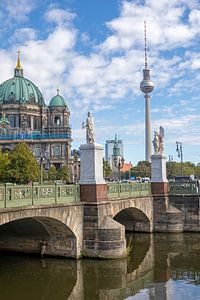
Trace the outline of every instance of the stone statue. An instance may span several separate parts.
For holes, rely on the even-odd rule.
[[[159,131],[160,132],[154,131],[154,138],[152,142],[153,144],[154,150],[154,154],[163,154],[164,150],[163,144],[164,134],[164,130],[162,126],[160,126]]]
[[[0,129],[1,133],[5,135],[7,132],[8,134],[8,130],[10,127],[10,123],[7,116],[6,116],[4,112],[3,112],[1,116],[0,117]]]
[[[86,142],[90,144],[90,143],[94,143],[95,141],[94,126],[94,124],[93,117],[92,117],[90,112],[88,112],[88,116],[85,124],[83,121],[82,126],[83,129],[86,128]]]
[[[22,129],[27,129],[29,126],[29,119],[27,115],[22,115],[21,118],[21,125]]]

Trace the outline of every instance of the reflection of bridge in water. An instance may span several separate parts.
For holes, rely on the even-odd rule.
[[[173,280],[185,280],[195,284],[199,284],[200,268],[199,263],[199,244],[200,238],[199,234],[135,234],[132,243],[133,247],[130,257],[126,259],[116,260],[73,260],[53,259],[39,260],[35,258],[10,256],[0,256],[0,281],[1,295],[3,299],[14,299],[16,295],[21,295],[23,299],[66,300],[102,300],[123,299],[136,294],[143,289],[149,289],[149,299],[167,299],[167,287],[166,283],[170,278]],[[129,239],[131,235],[127,237]]]
[[[125,258],[121,260],[110,260],[106,261],[102,260],[71,260],[53,259],[39,260],[35,258],[10,256],[6,257],[7,261],[4,265],[4,255],[0,256],[0,262],[1,266],[0,275],[0,279],[1,296],[5,299],[15,299],[14,295],[23,295],[23,297],[31,300],[36,299],[41,299],[62,300],[66,299],[73,300],[81,300],[86,299],[90,300],[97,299],[123,299],[122,297],[135,294],[149,282],[153,282],[153,248],[151,242],[151,237],[148,235],[137,237],[137,249],[135,249],[131,262]],[[144,242],[146,246],[139,250],[139,245]]]
[[[77,280],[77,284],[74,288],[69,298],[71,300],[80,300],[84,299],[89,300],[97,299],[101,300],[122,299],[135,295],[141,290],[146,288],[149,289],[149,299],[156,299],[163,300],[167,299],[167,288],[166,283],[170,278],[174,280],[189,280],[190,283],[199,284],[200,268],[198,263],[199,259],[199,247],[200,235],[196,234],[135,234],[132,242],[133,248],[129,259],[119,260],[103,261],[83,260],[81,263],[81,274],[83,281],[80,285],[84,288],[84,292],[80,298],[75,291],[80,291],[79,286],[81,282]],[[193,254],[193,258],[188,260]],[[127,237],[130,239],[131,234]]]

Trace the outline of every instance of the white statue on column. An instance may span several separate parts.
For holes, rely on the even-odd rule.
[[[164,128],[161,126],[160,125],[159,132],[155,131],[154,132],[154,138],[152,142],[153,144],[154,149],[154,153],[155,155],[158,154],[163,154],[164,150],[163,144],[164,134]]]
[[[96,184],[100,185],[105,184],[105,181],[103,177],[103,147],[95,142],[94,124],[93,117],[92,117],[90,112],[88,112],[87,121],[82,123],[82,129],[86,128],[86,144],[81,145],[80,148],[81,167],[80,168],[80,184],[83,185],[92,184]]]
[[[93,117],[92,117],[90,112],[88,112],[88,116],[85,124],[83,121],[82,126],[83,129],[86,128],[86,140],[87,144],[90,144],[95,142],[94,124],[94,122]]]

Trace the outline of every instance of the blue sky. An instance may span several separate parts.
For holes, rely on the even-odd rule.
[[[194,0],[138,0],[134,1],[120,0],[66,0],[60,1],[40,0],[5,0],[0,2],[0,63],[1,67],[0,83],[13,76],[13,70],[16,64],[17,50],[21,50],[21,60],[24,70],[24,76],[33,81],[40,89],[47,104],[56,93],[57,87],[66,100],[71,112],[70,122],[72,126],[73,140],[73,147],[78,148],[85,140],[85,132],[81,128],[81,124],[86,118],[88,110],[92,112],[95,122],[96,141],[103,145],[106,139],[113,138],[116,132],[124,142],[124,152],[126,161],[130,161],[134,164],[144,159],[144,98],[139,88],[144,64],[144,52],[143,23],[147,20],[148,59],[155,88],[151,96],[152,140],[154,130],[158,129],[161,124],[165,130],[165,154],[173,156],[174,160],[178,161],[175,142],[182,141],[184,161],[200,162],[200,120],[199,116],[200,104],[200,55],[199,51],[200,37],[200,0]]]

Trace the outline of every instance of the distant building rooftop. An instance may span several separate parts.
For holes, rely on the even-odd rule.
[[[122,169],[121,170],[122,172],[126,172],[130,170],[133,166],[131,163],[131,162],[127,163],[124,163],[124,165]]]

